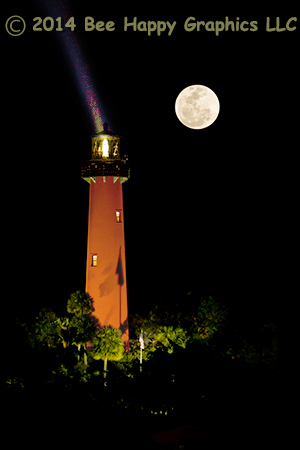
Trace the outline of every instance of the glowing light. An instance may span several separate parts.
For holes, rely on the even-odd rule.
[[[103,157],[109,157],[109,145],[107,139],[104,139],[102,147]]]
[[[118,145],[116,142],[114,149],[113,156],[118,156]]]

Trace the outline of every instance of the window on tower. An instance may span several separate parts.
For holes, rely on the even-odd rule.
[[[92,267],[97,267],[97,254],[93,254],[95,255],[92,255]]]
[[[121,223],[121,211],[116,211],[116,221],[117,223]]]

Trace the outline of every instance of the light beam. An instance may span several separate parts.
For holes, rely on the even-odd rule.
[[[90,68],[84,57],[83,49],[78,36],[78,31],[76,34],[76,17],[73,22],[69,19],[74,16],[68,5],[61,0],[44,0],[42,5],[46,10],[48,15],[54,19],[61,17],[61,26],[64,31],[55,31],[55,36],[58,38],[65,55],[66,61],[70,67],[70,71],[76,84],[88,115],[92,124],[92,133],[97,134],[104,130],[103,124],[107,122],[111,128],[112,124],[110,119],[104,108],[104,102],[99,96],[94,83]],[[108,131],[113,131],[110,127]]]

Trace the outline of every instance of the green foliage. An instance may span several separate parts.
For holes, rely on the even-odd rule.
[[[144,320],[145,319],[138,314],[139,313],[134,313],[129,315],[129,335],[131,336],[134,334],[138,339]]]
[[[243,361],[250,364],[258,364],[260,361],[260,357],[259,353],[256,348],[255,345],[243,339],[243,345],[240,351],[237,356],[239,358]]]
[[[74,315],[71,319],[69,323],[68,332],[68,339],[71,344],[76,345],[84,344],[91,339],[92,339],[94,328],[93,324],[91,320],[88,316],[84,315],[80,316]]]
[[[23,388],[25,387],[24,380],[23,378],[19,376],[14,376],[16,377],[11,377],[7,379],[6,380],[6,388],[12,389],[13,388]]]
[[[71,294],[69,299],[67,303],[67,311],[72,314],[73,314],[78,317],[79,316],[87,315],[91,313],[92,311],[92,302],[90,297],[85,293],[81,291],[75,291],[77,292]]]
[[[161,305],[159,305],[152,310],[151,310],[143,322],[138,321],[138,327],[136,331],[136,336],[139,337],[141,330],[141,325],[142,325],[145,344],[145,350],[143,350],[143,359],[147,359],[157,348],[167,349],[168,353],[172,353],[177,345],[185,348],[188,337],[186,331],[179,326],[176,316],[173,312],[168,310]]]
[[[27,353],[23,360],[22,370],[12,368],[6,376],[7,393],[26,391],[28,386],[47,385],[56,390],[58,385],[65,396],[77,396],[104,404],[109,408],[113,405],[121,410],[129,407],[140,411],[141,403],[145,409],[157,412],[171,410],[174,405],[176,410],[178,392],[183,391],[189,385],[199,387],[199,395],[203,396],[203,389],[210,389],[210,374],[217,371],[215,367],[227,368],[237,370],[254,366],[251,370],[255,371],[267,367],[272,370],[278,367],[278,335],[276,323],[268,323],[257,329],[245,331],[244,324],[238,321],[234,327],[228,318],[226,309],[211,297],[203,298],[193,293],[189,293],[182,303],[159,303],[145,317],[135,313],[129,317],[130,351],[125,352],[120,330],[111,327],[95,328],[90,318],[91,300],[77,290],[68,300],[68,317],[57,317],[53,311],[46,308],[42,309],[31,327],[21,323],[17,323],[22,332],[17,335],[27,337],[33,348],[24,345]],[[113,386],[112,390],[107,389],[98,359],[113,361],[109,363],[110,373],[108,384]],[[142,387],[139,382],[140,343],[137,341],[143,328],[145,347],[142,353],[143,362]],[[148,394],[144,388],[149,383],[156,387]],[[91,343],[91,352],[87,354],[85,346],[86,342]],[[197,372],[201,364],[201,375]],[[212,381],[212,389],[215,390],[215,385]],[[78,360],[83,355],[85,359]],[[174,383],[170,382],[174,376]],[[198,383],[198,376],[202,381]]]
[[[79,372],[82,376],[85,375],[88,367],[83,361],[79,361],[75,364],[74,369],[74,370]],[[87,381],[87,379],[85,376],[84,379],[81,381]]]
[[[223,307],[211,297],[207,299],[200,298],[192,293],[188,293],[186,300],[181,307],[177,302],[168,307],[162,303],[158,304],[148,315],[143,321],[139,316],[134,317],[137,328],[135,333],[138,338],[142,326],[143,329],[145,342],[151,347],[153,351],[158,348],[165,348],[168,353],[172,353],[178,347],[186,348],[188,342],[199,340],[206,344],[210,341],[214,334],[220,330],[226,321],[227,313],[226,309]]]
[[[117,361],[121,359],[123,355],[124,351],[124,344],[121,335],[121,331],[111,326],[105,326],[96,330],[92,342],[92,347],[91,356],[96,360],[102,359],[103,360]]]
[[[204,343],[207,344],[214,334],[219,331],[226,322],[227,314],[227,310],[211,297],[204,299],[201,297],[193,301],[189,309],[185,311],[181,315],[180,321],[183,328],[189,333],[191,342],[194,340],[200,340]],[[193,295],[191,292],[188,297]]]
[[[37,317],[35,323],[28,331],[29,337],[29,341],[32,347],[39,347],[46,346],[49,348],[55,348],[60,343],[62,338],[60,332],[61,329],[59,321],[55,314],[51,309],[47,308],[43,308],[39,313]]]
[[[93,323],[88,315],[91,311],[92,306],[90,298],[84,292],[78,291],[70,295],[67,305],[67,310],[74,316],[70,318],[66,317],[57,317],[51,309],[47,308],[43,308],[39,313],[34,324],[31,328],[27,328],[28,339],[31,346],[40,348],[45,346],[49,348],[56,348],[60,343],[65,348],[71,345],[76,345],[79,349],[81,345],[85,348],[85,343],[93,336]]]
[[[77,291],[71,294],[69,299],[67,303],[67,312],[73,315],[68,325],[68,340],[70,344],[78,346],[78,352],[82,346],[84,350],[84,362],[83,367],[86,367],[87,363],[86,342],[91,340],[93,337],[94,328],[93,324],[89,315],[92,311],[92,301],[90,297],[85,293],[81,291]],[[64,346],[68,345],[66,341]],[[78,363],[79,365],[82,363]],[[79,359],[79,353],[78,356]]]
[[[138,342],[132,342],[130,345],[130,352],[124,352],[121,362],[124,363],[132,363],[132,362],[140,359],[140,343]],[[155,346],[151,344],[153,343],[148,342],[148,344],[145,344],[145,347],[143,351],[143,360],[147,361],[148,360],[152,357],[155,350]]]
[[[186,331],[179,327],[174,328],[173,326],[159,326],[154,334],[154,339],[153,343],[155,347],[159,347],[160,344],[167,349],[167,353],[173,353],[175,345],[185,348],[188,338]]]
[[[69,375],[69,371],[67,367],[62,363],[61,363],[57,369],[52,371],[52,375],[53,374],[58,377],[67,377]]]

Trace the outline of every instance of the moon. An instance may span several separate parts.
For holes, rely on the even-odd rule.
[[[220,107],[218,98],[214,92],[208,87],[201,85],[192,85],[182,90],[178,96],[175,103],[175,111],[177,116],[181,123],[187,127],[194,129],[202,129],[211,125],[216,119],[219,113]]]

